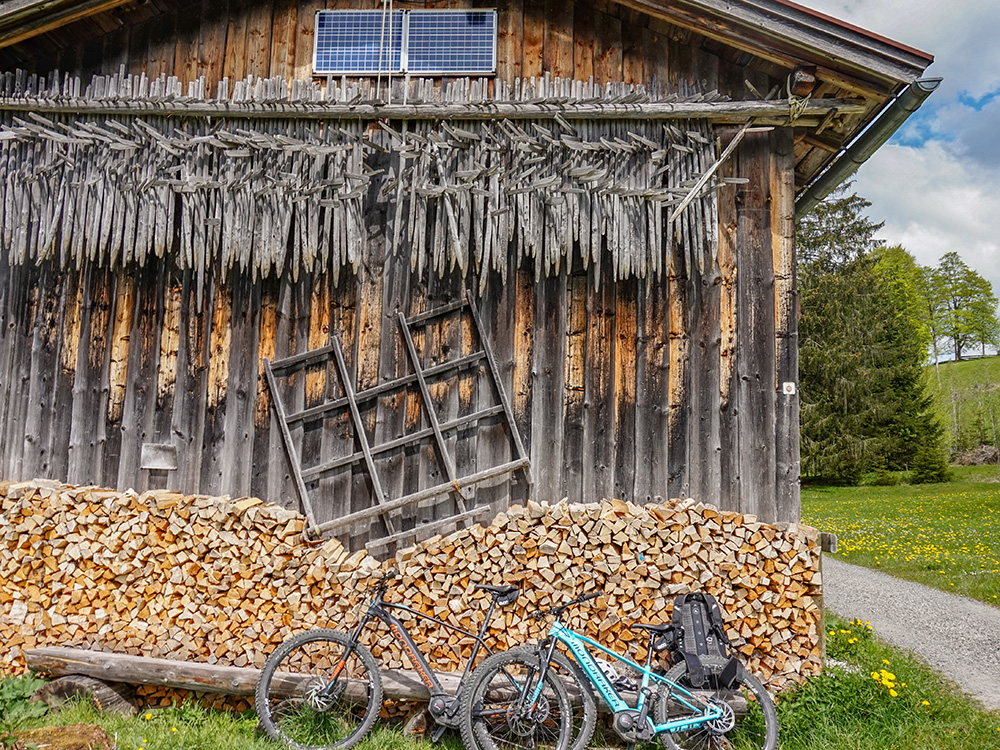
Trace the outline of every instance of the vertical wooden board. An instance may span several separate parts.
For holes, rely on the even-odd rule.
[[[668,74],[668,82],[671,92],[684,92],[683,86],[687,86],[693,82],[693,49],[684,41],[671,38],[668,45],[668,57],[669,61]]]
[[[175,40],[175,58],[173,64],[173,74],[179,78],[184,87],[183,93],[187,95],[187,83],[195,80],[199,76],[200,36],[201,17],[199,12],[191,12],[183,11],[178,13]]]
[[[207,350],[207,373],[203,452],[200,476],[200,492],[207,494],[223,494],[226,470],[224,450],[225,442],[226,413],[230,405],[229,392],[229,377],[233,340],[232,318],[233,314],[234,275],[217,281],[210,307],[206,305],[205,317]]]
[[[225,37],[225,51],[222,75],[230,79],[230,90],[232,90],[232,82],[243,79],[248,73],[255,72],[248,69],[247,63],[248,11],[244,6],[229,15],[227,29]]]
[[[38,300],[38,271],[36,267],[25,268],[22,272],[13,274],[15,286],[11,295],[8,308],[12,321],[8,323],[8,336],[12,339],[9,372],[9,384],[7,411],[4,423],[4,442],[7,448],[7,464],[5,468],[5,479],[22,480],[29,478],[24,475],[23,468],[25,449],[25,425],[28,408],[31,372],[31,354]]]
[[[261,286],[261,308],[259,319],[256,399],[254,416],[253,471],[251,479],[251,494],[256,497],[267,498],[272,502],[280,502],[277,498],[268,498],[268,484],[271,473],[275,472],[283,476],[286,472],[287,460],[279,444],[275,453],[271,452],[272,434],[271,427],[273,402],[264,371],[264,360],[275,361],[277,342],[277,315],[279,282],[273,274],[259,282]]]
[[[738,206],[737,253],[737,315],[740,322],[740,345],[737,367],[740,409],[739,424],[740,465],[742,512],[753,513],[766,522],[776,521],[774,428],[775,419],[774,274],[771,248],[769,140],[768,133],[748,135],[738,151],[739,176],[750,180],[741,188],[742,200]]]
[[[149,35],[145,69],[150,79],[163,75],[169,76],[174,74],[174,66],[176,55],[176,44],[175,37],[178,12],[171,12],[158,17],[153,20]]]
[[[426,486],[425,474],[428,461],[428,448],[425,441],[424,445],[408,445],[404,455],[404,494],[410,494]],[[420,393],[416,386],[407,387],[404,405],[404,434],[411,434],[427,426],[423,413]],[[409,308],[407,312],[410,316],[424,312],[427,306],[428,292],[427,271],[423,275],[411,272],[410,281]],[[402,512],[402,528],[406,529],[411,528],[421,521],[427,520],[426,513],[413,505]],[[425,351],[425,331],[418,327],[413,330],[414,343],[418,352]],[[409,374],[414,372],[404,345],[405,363],[404,373]],[[401,337],[397,322],[396,335]]]
[[[62,276],[52,265],[47,263],[42,266],[39,278],[32,334],[27,406],[23,427],[25,444],[22,471],[25,476],[49,477],[51,468],[50,457],[50,433],[56,383],[56,371],[59,365],[59,345],[62,322],[61,318]]]
[[[76,362],[80,339],[80,310],[82,291],[80,287],[80,273],[66,270],[62,275],[59,329],[56,333],[57,343],[56,361],[54,365],[54,378],[55,384],[48,416],[48,451],[49,461],[46,476],[66,481],[68,473],[68,455],[71,424]]]
[[[640,498],[651,497],[667,497],[668,475],[667,447],[668,417],[669,334],[667,320],[667,278],[654,281],[648,290],[639,294],[642,304],[637,307],[637,321],[639,346],[637,350],[635,452],[636,496]]]
[[[310,277],[311,286],[307,314],[307,338],[305,344],[305,351],[315,351],[330,342],[330,299],[329,285],[326,280],[317,274]],[[322,462],[325,431],[323,418],[309,419],[302,424],[302,440],[299,456],[303,469],[315,467]],[[305,396],[304,407],[308,409],[318,406],[325,402],[329,388],[328,376],[337,377],[334,373],[327,373],[328,358],[303,368],[299,376],[305,378]],[[320,487],[310,487],[311,491],[316,492]],[[314,498],[313,507],[315,513],[316,503]]]
[[[645,16],[640,12],[622,8],[622,79],[625,83],[634,84],[643,84],[647,82],[648,76],[645,67],[645,53],[644,34],[646,30]]]
[[[670,341],[668,389],[668,497],[687,497],[690,493],[689,437],[691,372],[690,362],[691,330],[688,270],[686,266],[686,249],[679,233],[675,233],[669,263],[669,306],[668,321]]]
[[[716,267],[706,267],[703,275],[693,269],[689,299],[693,316],[692,329],[695,338],[690,349],[691,369],[691,414],[689,445],[691,495],[703,501],[717,504],[721,473],[720,412],[720,297],[721,277]]]
[[[523,29],[521,55],[521,74],[522,78],[538,77],[544,73],[544,64],[543,59],[546,21],[544,3],[530,2],[524,7],[523,18]]]
[[[261,283],[250,278],[250,274],[233,272],[232,277],[233,301],[230,321],[231,337],[228,355],[230,362],[229,367],[224,424],[222,459],[222,493],[234,496],[247,495],[250,491],[252,471],[253,421],[256,394],[259,335],[259,320],[261,309]]]
[[[173,442],[173,432],[171,428],[174,398],[177,389],[179,353],[181,349],[182,321],[182,308],[184,304],[183,287],[179,279],[168,273],[162,290],[163,298],[163,315],[159,338],[159,357],[156,392],[156,416],[154,422],[153,442],[164,444]]]
[[[510,83],[521,74],[523,19],[524,21],[523,0],[512,0],[501,4],[498,10],[497,49],[497,75],[500,80]]]
[[[639,279],[633,278],[617,281],[615,322],[614,375],[615,412],[614,417],[615,497],[626,499],[635,497],[635,464],[637,456],[635,451],[636,409],[636,369],[637,321],[636,298]]]
[[[573,76],[574,52],[573,38],[574,20],[574,0],[544,0],[545,22],[542,55],[542,70],[555,76],[567,78]]]
[[[312,68],[315,40],[315,13],[326,6],[323,0],[300,0],[298,5],[296,29],[296,40],[294,54],[294,78],[306,80],[312,78]]]
[[[17,323],[10,307],[11,297],[17,295],[16,288],[17,267],[10,266],[8,252],[0,247],[0,476],[10,476],[7,471],[8,443],[6,439],[6,427],[9,423],[8,411],[13,395],[13,386],[11,373],[12,363],[12,352],[16,335]]]
[[[164,282],[164,263],[155,263],[138,270],[134,279],[135,291],[127,345],[127,374],[121,412],[120,431],[121,438],[118,464],[117,488],[131,487],[141,492],[149,488],[149,472],[140,468],[141,446],[152,436],[152,426],[156,405],[156,374],[158,370],[160,327],[163,315],[161,290]]]
[[[701,48],[692,48],[692,55],[693,77],[700,90],[706,92],[718,90],[720,81],[720,61],[718,56]]]
[[[586,502],[596,502],[614,496],[614,454],[613,431],[615,398],[616,330],[616,287],[613,281],[613,261],[606,249],[601,253],[600,287],[595,288],[595,275],[593,265],[588,273],[588,321],[585,383],[584,468],[583,488]]]
[[[268,455],[272,457],[272,464],[268,471],[266,498],[300,512],[304,512],[293,480],[292,470],[282,440],[275,413],[272,407],[270,414],[269,450]],[[281,359],[297,352],[296,317],[295,299],[297,287],[288,273],[282,273],[278,281],[277,299],[275,314],[274,359]],[[301,403],[295,403],[296,384],[303,379],[294,377],[279,379],[280,394],[288,414],[301,409]],[[265,332],[261,332],[262,348],[268,346]],[[271,394],[271,399],[277,398],[277,394]],[[292,434],[301,434],[300,429]]]
[[[643,31],[644,72],[646,81],[656,85],[667,85],[669,81],[669,76],[668,72],[670,67],[669,42],[667,38],[646,27]]]
[[[129,65],[129,70],[134,76],[146,72],[146,62],[149,46],[150,33],[152,26],[150,20],[131,26],[128,39],[129,49],[128,55]],[[76,71],[77,66],[69,61],[60,61],[60,70]]]
[[[742,198],[738,194],[736,185],[728,185],[719,190],[719,265],[721,282],[720,297],[720,473],[720,507],[734,511],[742,507],[740,492],[739,396],[738,375],[736,370],[739,322],[737,315],[736,264],[736,249],[738,237],[738,225],[737,204]],[[720,177],[731,177],[735,175],[734,160],[730,159],[720,169]],[[723,139],[723,146],[734,134],[730,130]]]
[[[772,250],[775,279],[776,385],[775,391],[777,400],[775,430],[776,460],[776,518],[783,522],[799,522],[801,513],[800,502],[799,421],[796,269],[794,235],[795,192],[793,135],[791,129],[778,129],[772,134],[771,183],[771,212]],[[791,393],[785,393],[785,386],[792,383]]]
[[[214,305],[213,283],[208,286],[208,293],[201,309],[197,304],[197,280],[193,271],[187,269],[181,277],[181,301],[176,368],[178,377],[175,383],[170,426],[173,443],[176,447],[178,468],[168,484],[181,492],[190,493],[200,492],[208,389],[209,332],[212,309]]]
[[[103,66],[105,72],[114,74],[118,72],[123,65],[127,71],[129,67],[129,42],[130,26],[122,26],[103,37]]]
[[[270,76],[276,76],[280,75],[287,80],[294,80],[296,63],[296,48],[298,24],[298,0],[276,0],[274,4],[272,32],[272,37],[270,47]]]
[[[588,330],[587,311],[588,279],[586,273],[574,273],[568,277],[567,302],[565,373],[565,402],[564,453],[563,457],[564,473],[561,493],[573,502],[582,502],[588,490],[584,485],[585,377],[587,365],[587,334]]]
[[[534,354],[532,374],[532,433],[529,451],[532,463],[535,482],[535,499],[540,502],[557,502],[563,497],[562,490],[565,396],[567,297],[567,273],[562,269],[558,275],[541,278],[535,284],[536,298],[534,330]]]
[[[574,58],[573,69],[573,79],[587,82],[594,73],[595,40],[596,36],[595,22],[596,16],[593,6],[588,3],[577,3],[574,10],[573,37]]]
[[[622,80],[623,73],[622,66],[623,57],[622,52],[622,24],[620,19],[597,11],[594,15],[595,31],[593,73],[596,84],[604,85],[610,82],[618,82]]]
[[[532,421],[533,403],[532,375],[534,367],[535,346],[534,325],[536,300],[534,287],[535,283],[534,273],[526,269],[520,268],[513,272],[507,278],[514,283],[513,336],[513,357],[511,401],[516,423],[530,459],[532,454],[528,446],[532,444],[534,426]],[[532,461],[532,474],[535,479],[535,465]],[[517,265],[516,259],[511,262],[512,267]],[[509,253],[510,258],[514,259],[514,253]],[[531,487],[529,494],[536,491]]]
[[[122,439],[122,423],[129,376],[130,350],[130,338],[133,325],[135,287],[136,281],[133,274],[123,274],[111,276],[112,282],[110,287],[111,305],[108,320],[109,331],[107,348],[103,365],[104,373],[102,379],[108,394],[105,415],[106,442],[99,454],[103,464],[103,485],[107,487],[117,487]]]
[[[89,263],[81,273],[82,294],[79,327],[80,344],[77,351],[68,443],[67,481],[73,484],[96,484],[102,481],[102,450],[106,433],[106,420],[94,417],[105,412],[103,380],[104,363],[107,349],[111,302],[109,273]]]
[[[218,92],[217,85],[225,74],[223,71],[226,57],[226,45],[229,22],[229,0],[202,0],[200,14],[197,76],[205,76],[207,87],[206,95],[213,96]]]
[[[245,74],[251,74],[261,77],[268,77],[270,68],[272,29],[272,3],[258,3],[243,11],[247,13],[246,64]]]

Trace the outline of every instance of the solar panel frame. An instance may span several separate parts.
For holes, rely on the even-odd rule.
[[[394,10],[383,34],[383,23],[388,13],[382,10],[321,10],[316,12],[313,64],[313,74],[367,76],[383,74],[452,75],[494,75],[497,64],[497,13],[496,9],[434,10]],[[382,48],[381,70],[379,64],[379,48]]]

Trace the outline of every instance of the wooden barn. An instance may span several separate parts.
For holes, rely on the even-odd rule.
[[[4,0],[0,8],[0,157],[0,479],[47,478],[109,487],[257,496],[306,512],[315,530],[376,548],[442,530],[518,501],[689,496],[771,521],[798,520],[799,489],[794,218],[880,145],[936,85],[920,78],[932,57],[783,0],[383,0]]]

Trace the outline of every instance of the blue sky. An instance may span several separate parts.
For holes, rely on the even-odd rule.
[[[889,244],[902,244],[923,265],[936,265],[941,255],[954,249],[973,268],[992,282],[995,294],[1000,295],[1000,0],[797,0],[802,4],[936,56],[926,75],[944,77],[942,85],[896,135],[856,174],[854,190],[871,201],[870,218],[886,223],[881,235]]]

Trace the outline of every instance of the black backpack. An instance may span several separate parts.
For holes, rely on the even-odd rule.
[[[724,622],[718,602],[711,594],[696,592],[680,595],[675,598],[671,622],[677,631],[672,656],[675,661],[685,660],[688,667],[688,680],[693,688],[702,688],[707,682],[710,687],[727,689],[732,687],[739,673],[739,662],[733,651],[725,631]]]

